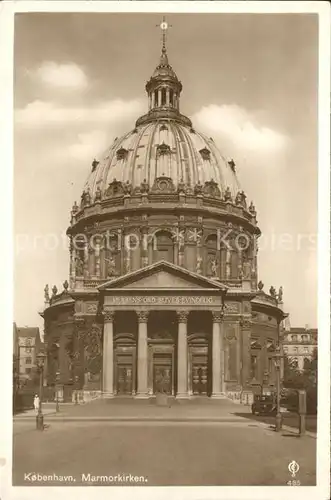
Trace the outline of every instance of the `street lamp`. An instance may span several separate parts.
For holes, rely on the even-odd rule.
[[[40,351],[36,357],[37,365],[37,369],[39,373],[39,402],[38,413],[36,417],[36,429],[39,430],[44,430],[43,416],[42,411],[43,387],[43,374],[44,364],[46,356],[44,352]]]
[[[276,396],[277,400],[276,401],[277,405],[276,422],[275,428],[276,432],[280,432],[282,425],[282,416],[280,410],[280,374],[281,358],[280,345],[277,345],[275,352],[275,356],[276,378]]]
[[[56,375],[56,413],[60,412],[58,396],[59,388],[60,373],[61,372],[57,371],[55,377]]]
[[[75,405],[78,405],[78,384],[79,378],[76,374],[75,379]]]

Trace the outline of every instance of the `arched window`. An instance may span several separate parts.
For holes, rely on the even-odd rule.
[[[161,92],[161,104],[162,106],[166,105],[166,90],[164,87]]]
[[[165,231],[160,231],[153,237],[153,262],[157,262],[163,260],[174,263],[174,248],[172,236],[169,232]]]
[[[237,279],[239,276],[239,254],[237,250],[232,250],[234,251],[231,251],[230,272],[230,277],[234,279]]]
[[[155,91],[154,94],[155,98],[154,99],[154,104],[156,108],[158,105],[158,91]]]
[[[204,260],[205,270],[205,275],[211,277],[215,276],[219,276],[219,264],[217,256],[217,236],[214,234],[208,236],[205,241],[205,256]]]

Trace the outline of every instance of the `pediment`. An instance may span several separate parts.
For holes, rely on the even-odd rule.
[[[227,291],[227,287],[220,283],[197,274],[165,261],[161,261],[107,282],[100,286],[98,290],[107,290],[116,288],[125,289],[166,290],[201,289],[212,290],[210,289]]]

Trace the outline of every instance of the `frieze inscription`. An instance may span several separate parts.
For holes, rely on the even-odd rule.
[[[210,297],[188,296],[137,296],[133,297],[125,296],[116,296],[112,297],[107,297],[107,305],[211,305],[220,304],[220,299],[216,297],[208,296]]]

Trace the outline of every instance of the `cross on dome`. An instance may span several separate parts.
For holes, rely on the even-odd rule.
[[[167,33],[168,29],[172,27],[172,25],[169,25],[167,21],[165,16],[163,16],[162,22],[159,24],[155,26],[158,27],[162,30],[162,52],[166,52],[166,45]]]

